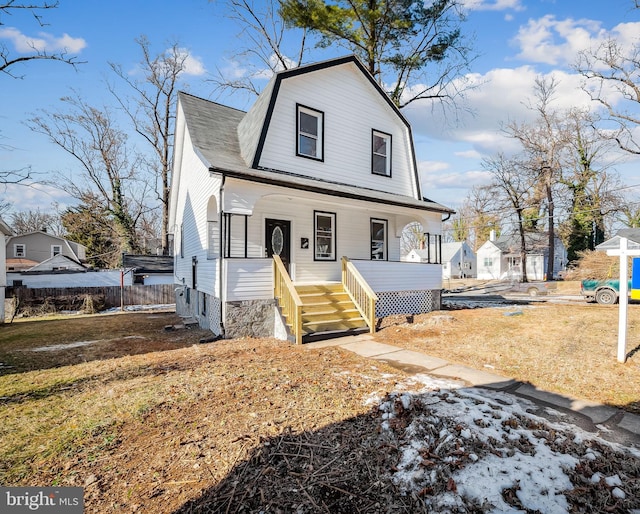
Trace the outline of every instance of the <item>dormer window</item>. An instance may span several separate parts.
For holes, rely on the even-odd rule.
[[[323,139],[324,117],[324,113],[297,104],[297,147],[296,152],[298,156],[306,157],[319,160],[323,160]]]
[[[391,177],[391,135],[380,131],[372,130],[372,172],[371,173]]]
[[[26,248],[25,244],[14,244],[14,257],[17,258],[25,258],[26,256]]]

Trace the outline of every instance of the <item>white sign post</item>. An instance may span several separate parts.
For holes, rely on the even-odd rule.
[[[623,364],[626,360],[627,315],[628,299],[628,256],[640,256],[640,250],[628,250],[628,239],[623,237],[620,240],[620,248],[617,250],[607,250],[607,255],[620,257],[620,272],[619,295],[619,316],[618,343],[617,360]]]

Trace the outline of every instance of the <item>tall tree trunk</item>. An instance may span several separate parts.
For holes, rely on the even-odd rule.
[[[528,282],[527,271],[527,253],[525,231],[524,223],[522,213],[522,208],[517,209],[518,223],[518,228],[520,237],[520,241],[521,253],[520,251],[521,259],[522,282]]]
[[[554,280],[555,244],[554,215],[554,205],[550,180],[547,180],[546,187],[548,210],[548,258],[546,276],[546,280]]]

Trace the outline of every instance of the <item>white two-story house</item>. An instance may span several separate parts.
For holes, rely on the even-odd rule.
[[[390,314],[427,312],[439,308],[443,269],[437,257],[426,263],[400,262],[400,236],[409,223],[419,222],[431,245],[440,245],[441,221],[453,211],[422,196],[410,125],[358,59],[350,56],[283,71],[272,78],[248,113],[180,92],[178,102],[169,223],[174,237],[177,313],[193,317],[220,337],[273,336],[299,341],[312,339],[314,334],[362,328],[375,329],[375,319]]]

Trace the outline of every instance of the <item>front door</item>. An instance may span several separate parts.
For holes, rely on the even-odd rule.
[[[267,257],[271,257],[276,254],[280,257],[288,272],[290,271],[289,267],[290,259],[290,228],[291,222],[287,220],[265,219],[265,237]]]

